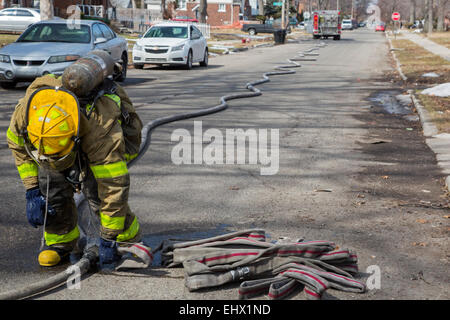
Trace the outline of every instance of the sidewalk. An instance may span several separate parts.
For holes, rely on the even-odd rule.
[[[442,168],[442,173],[446,176],[445,183],[448,191],[450,192],[450,133],[438,133],[438,130],[435,124],[431,119],[429,112],[426,109],[420,102],[414,90],[410,89],[408,92],[419,115],[423,130],[423,134],[425,138],[426,143],[435,154],[438,165]],[[428,51],[445,59],[450,62],[450,50],[447,48],[420,36],[409,32],[402,32],[396,39],[407,39],[422,47]],[[397,64],[397,69],[404,81],[407,79],[402,70],[402,65],[396,56],[392,44],[391,39],[388,35],[387,37],[394,59]]]
[[[409,32],[402,32],[401,35],[402,36],[411,41],[424,48],[432,53],[440,56],[448,61],[450,61],[450,49],[447,48],[419,35]]]

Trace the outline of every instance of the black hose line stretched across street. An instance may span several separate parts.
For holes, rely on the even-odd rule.
[[[270,81],[269,76],[293,74],[297,72],[289,69],[301,67],[296,61],[315,61],[315,59],[303,58],[306,56],[318,56],[312,52],[327,44],[322,43],[317,46],[299,53],[295,58],[288,59],[289,65],[281,65],[273,68],[278,71],[267,72],[263,74],[263,79],[257,80],[246,84],[246,89],[252,92],[247,93],[231,94],[220,97],[220,104],[216,106],[191,112],[184,113],[158,118],[146,124],[142,130],[142,139],[140,149],[137,157],[128,162],[128,167],[133,166],[146,152],[151,142],[151,135],[153,130],[162,125],[173,122],[204,116],[222,111],[228,108],[227,101],[246,98],[254,97],[262,95],[261,91],[254,87]],[[74,268],[77,268],[80,277],[89,271],[92,265],[96,263],[98,259],[98,248],[95,246],[91,246],[85,249],[82,258],[76,263],[70,266],[65,270],[47,279],[30,284],[22,288],[11,290],[6,292],[0,293],[0,300],[13,300],[24,299],[42,293],[60,286],[66,282],[73,273]],[[77,207],[85,199],[82,194],[77,200]]]

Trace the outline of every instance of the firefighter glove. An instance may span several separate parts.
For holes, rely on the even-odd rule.
[[[120,255],[118,254],[117,247],[117,242],[103,239],[104,238],[100,238],[99,255],[100,268],[107,268],[111,266],[116,262],[120,260]]]
[[[46,203],[46,200],[38,188],[35,188],[27,190],[26,195],[26,208],[27,218],[30,224],[35,228],[44,224],[44,219]],[[56,213],[54,209],[48,203],[48,214],[52,216]]]

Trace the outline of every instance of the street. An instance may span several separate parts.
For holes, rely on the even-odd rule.
[[[341,41],[323,40],[327,45],[319,49],[316,61],[303,61],[295,74],[270,77],[270,82],[257,86],[264,93],[260,97],[230,101],[228,110],[211,115],[164,125],[153,132],[151,145],[146,154],[131,169],[130,207],[139,218],[145,242],[153,248],[166,238],[189,239],[252,228],[263,228],[273,241],[282,238],[334,241],[341,248],[350,248],[357,252],[362,282],[368,278],[368,266],[378,266],[381,274],[381,287],[361,294],[329,290],[323,299],[450,299],[448,275],[448,210],[438,205],[446,200],[443,179],[434,155],[424,142],[420,122],[387,112],[377,99],[381,93],[404,94],[402,88],[387,76],[394,71],[385,35],[365,29],[345,32]],[[196,66],[189,71],[178,68],[148,66],[142,70],[129,69],[124,86],[144,123],[165,116],[218,105],[221,96],[232,93],[246,92],[246,83],[262,78],[262,74],[322,42],[306,37],[282,45],[257,48],[242,52],[210,58],[208,68]],[[25,94],[26,86],[10,90],[0,89],[0,169],[2,173],[0,229],[0,274],[3,292],[43,279],[63,270],[68,264],[49,270],[39,267],[36,260],[43,230],[30,228],[25,215],[25,192],[6,142],[6,133],[15,104]],[[176,129],[185,129],[194,135],[194,122],[201,121],[203,133],[209,129],[216,129],[224,135],[227,129],[279,130],[279,160],[277,173],[261,176],[261,164],[173,164],[172,152],[178,142],[170,138]],[[168,269],[155,265],[147,270],[121,275],[94,273],[84,277],[79,290],[58,289],[37,298],[44,299],[193,299],[198,300],[237,299],[238,283],[191,293],[184,287],[183,268]],[[304,299],[303,294],[297,294],[290,299]]]

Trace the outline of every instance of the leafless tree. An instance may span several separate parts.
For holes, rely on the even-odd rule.
[[[199,9],[200,13],[200,22],[202,23],[206,23],[207,21],[207,0],[200,0],[200,5]]]
[[[411,24],[415,22],[416,18],[416,12],[417,0],[409,0],[410,2],[409,23],[410,22]]]
[[[49,20],[53,18],[54,17],[54,13],[53,0],[41,0],[40,3],[40,12],[41,20]]]
[[[441,32],[445,30],[445,17],[447,13],[448,15],[450,4],[450,0],[436,0],[437,8],[437,31]]]
[[[264,0],[258,0],[258,14],[262,16],[264,15]]]
[[[424,31],[429,34],[431,34],[433,30],[433,0],[425,0],[425,16]]]

